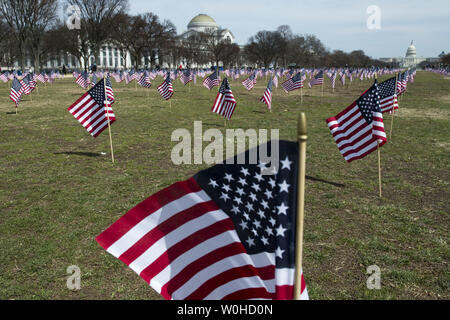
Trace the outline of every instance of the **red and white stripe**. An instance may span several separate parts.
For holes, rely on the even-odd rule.
[[[264,93],[264,94],[260,100],[262,102],[266,104],[269,110],[271,110],[272,95],[272,91],[268,88],[267,87]]]
[[[160,94],[165,100],[169,100],[173,95],[173,87],[171,82],[169,83],[165,82],[167,81],[162,81],[164,82],[159,86],[158,85],[157,89]]]
[[[87,91],[83,96],[78,99],[73,105],[68,108],[68,110],[81,124],[93,137],[97,137],[102,131],[108,127],[108,116],[111,125],[116,119],[114,113],[109,102],[106,107],[103,105],[98,105],[97,103]]]
[[[377,112],[373,112],[373,120],[370,125],[363,117],[357,104],[357,100],[348,107],[337,115],[326,120],[329,128],[332,134],[340,152],[347,162],[363,158],[363,157],[377,149],[378,145],[381,147],[387,140],[384,128],[382,113]]]
[[[201,188],[193,178],[185,181],[176,183],[150,197],[132,209],[96,238],[97,242],[108,252],[122,261],[143,278],[149,285],[166,299],[181,300],[213,300],[230,299],[234,300],[253,299],[292,299],[295,269],[275,269],[275,253],[265,253],[249,255],[240,241],[231,219],[211,199]],[[308,299],[307,291],[302,280],[302,297]]]
[[[394,95],[380,100],[380,106],[382,113],[391,112],[394,108],[394,113],[396,109],[397,111],[399,106],[398,103],[397,95]]]
[[[212,112],[214,112],[225,117],[229,121],[234,111],[237,103],[230,89],[226,89],[224,94],[223,94],[219,92],[217,96],[216,97],[214,104],[212,108]]]
[[[11,87],[10,94],[10,99],[16,104],[16,108],[18,106],[21,100],[22,96],[22,92],[21,90],[18,92],[12,88]]]

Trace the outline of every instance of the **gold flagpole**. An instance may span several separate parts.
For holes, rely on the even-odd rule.
[[[295,275],[294,296],[294,300],[300,300],[301,294],[302,266],[303,240],[304,209],[304,202],[306,170],[306,149],[307,133],[306,116],[304,112],[302,112],[299,117],[298,124],[298,141],[299,147],[298,170],[297,205],[297,220],[296,235],[295,258]]]
[[[105,99],[104,103],[106,111],[108,126],[109,135],[111,150],[111,156],[112,162],[114,165],[114,156],[112,140],[111,129],[109,115],[108,105],[109,103],[107,99],[106,88],[106,82],[105,75],[103,76],[104,84],[104,93]]]

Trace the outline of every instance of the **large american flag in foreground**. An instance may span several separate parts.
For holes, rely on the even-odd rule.
[[[347,162],[362,158],[377,149],[379,144],[380,147],[385,144],[387,140],[384,128],[382,113],[380,107],[380,98],[377,84],[375,80],[374,85],[359,98],[344,110],[337,115],[326,120],[329,128],[341,153]]]
[[[214,104],[212,108],[212,112],[219,113],[217,114],[224,116],[229,121],[235,109],[236,105],[236,101],[232,92],[229,84],[227,78],[224,78],[215,100]]]
[[[105,99],[104,79],[101,79],[98,83],[77,100],[74,104],[69,107],[68,110],[81,124],[93,137],[97,137],[102,131],[108,127],[108,121],[112,124],[116,119],[112,109],[108,100]],[[106,107],[104,101],[108,102]]]
[[[294,287],[295,235],[296,213],[297,143],[280,140],[280,156],[282,161],[277,174],[268,176],[260,174],[265,165],[258,160],[256,164],[236,164],[238,156],[234,158],[234,164],[219,164],[200,172],[188,180],[176,183],[151,196],[128,212],[95,239],[108,252],[122,261],[143,278],[146,282],[166,299],[182,300],[187,299],[199,300],[204,299],[214,300],[227,299],[235,300],[254,299],[292,299]],[[302,299],[309,299],[302,276]],[[250,155],[248,150],[245,155],[247,163]]]

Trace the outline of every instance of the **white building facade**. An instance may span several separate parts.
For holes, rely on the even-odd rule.
[[[99,59],[95,62],[95,57],[90,55],[88,60],[89,64],[88,68],[95,64],[98,69],[116,69],[121,70],[134,67],[134,63],[128,51],[125,55],[121,54],[121,50],[116,45],[107,43],[100,48]],[[205,14],[199,14],[191,20],[187,26],[187,30],[179,35],[180,39],[186,39],[195,34],[212,30],[218,33],[221,39],[225,39],[234,44],[235,38],[233,34],[229,29],[224,29],[219,27],[212,17]],[[84,60],[80,61],[74,56],[68,53],[62,53],[54,59],[48,59],[46,63],[42,65],[42,69],[61,69],[64,65],[68,70],[75,69],[84,69]],[[34,62],[30,56],[25,59],[25,66],[27,70],[33,70],[34,66]],[[147,67],[149,59],[149,57],[142,57],[139,67]],[[15,62],[13,68],[20,69],[20,62]],[[159,66],[165,68],[170,67],[166,64]],[[157,64],[159,65],[158,59],[156,59]],[[4,65],[3,69],[7,69]]]

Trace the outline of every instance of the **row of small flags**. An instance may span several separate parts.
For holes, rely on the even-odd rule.
[[[427,68],[426,71],[433,72],[433,73],[441,75],[446,77],[450,77],[450,68],[445,69],[443,68]]]
[[[381,146],[387,141],[384,130],[382,113],[391,113],[398,109],[398,97],[405,92],[407,83],[405,73],[390,78],[377,85],[377,81],[351,105],[334,117],[327,119],[328,125],[343,157],[349,162],[363,157],[375,150],[375,141]],[[69,110],[93,137],[97,137],[106,127],[106,119],[104,114],[102,115],[103,106],[102,101],[109,101],[110,104],[114,103],[114,96],[109,73],[84,95],[71,106]],[[220,115],[229,121],[234,112],[237,103],[227,78],[224,78],[214,101],[211,111]],[[167,100],[171,98],[174,92],[171,77],[167,72],[165,79],[157,89],[160,95]],[[286,92],[301,88],[304,77],[303,73],[299,72],[286,81],[282,85]],[[266,90],[260,100],[271,110],[272,98],[272,87],[274,78],[270,77]],[[220,83],[217,73],[213,73],[204,79],[204,84],[207,88],[211,89]],[[310,86],[322,84],[324,72],[318,72],[310,82]],[[254,76],[250,75],[248,79],[244,80],[243,85],[250,87],[254,81]],[[80,104],[80,100],[86,99],[87,95],[92,98],[87,99],[92,105]],[[190,81],[189,74],[185,72],[185,84]],[[148,77],[144,71],[144,75],[139,78]],[[81,107],[83,111],[74,111]],[[109,106],[109,111],[113,114]]]

